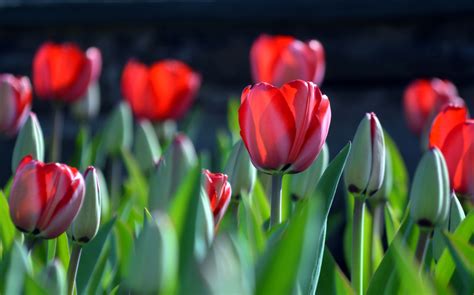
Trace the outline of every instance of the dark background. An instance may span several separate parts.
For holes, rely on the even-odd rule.
[[[242,89],[251,82],[248,54],[252,42],[261,33],[293,35],[302,40],[318,38],[326,48],[327,74],[321,89],[330,97],[333,116],[328,143],[333,156],[352,137],[359,121],[365,112],[372,111],[376,112],[382,124],[397,142],[411,175],[420,156],[418,140],[406,127],[401,105],[402,94],[405,86],[413,79],[420,77],[437,77],[450,79],[458,86],[460,94],[473,109],[474,99],[474,1],[355,1],[351,4],[340,1],[297,1],[268,3],[245,0],[237,2],[225,1],[174,2],[120,1],[113,3],[98,3],[91,1],[29,1],[0,1],[0,72],[30,75],[32,59],[37,48],[46,40],[76,42],[83,48],[97,45],[103,52],[103,72],[100,80],[103,101],[101,115],[93,124],[99,128],[104,117],[121,98],[119,84],[122,67],[131,56],[148,63],[164,58],[177,58],[187,62],[202,75],[203,84],[194,108],[203,114],[196,124],[198,132],[194,142],[198,149],[216,150],[215,134],[218,129],[225,128],[226,121],[227,99],[231,96],[239,96]],[[0,185],[9,177],[10,160],[14,140],[1,139],[0,144],[0,160],[4,168],[0,170]],[[51,110],[49,104],[35,100],[33,110],[37,112],[46,136],[50,136]],[[65,153],[71,152],[77,129],[75,121],[68,115],[65,125]],[[341,206],[343,196],[337,196],[336,206]]]

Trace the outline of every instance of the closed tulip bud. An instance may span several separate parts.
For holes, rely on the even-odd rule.
[[[157,138],[152,125],[148,120],[141,120],[138,124],[135,135],[134,152],[135,157],[143,172],[147,172],[151,170],[155,165],[159,158],[161,153],[161,149]]]
[[[232,193],[232,197],[238,198],[242,192],[249,194],[253,189],[255,183],[257,172],[251,161],[248,153],[242,141],[238,141],[234,146],[227,162],[224,173],[228,175],[230,184],[233,189]]]
[[[8,136],[12,136],[18,132],[19,128],[23,125],[26,120],[31,108],[32,94],[30,80],[26,77],[16,77],[10,74],[0,74],[0,134],[4,134]]]
[[[290,192],[293,199],[298,200],[306,197],[314,191],[319,180],[322,175],[327,167],[329,162],[329,152],[327,144],[325,143],[321,151],[315,160],[308,169],[301,173],[292,175],[291,180]]]
[[[381,188],[385,169],[385,146],[382,126],[374,113],[367,113],[359,125],[353,140],[352,148],[346,166],[344,176],[345,181],[348,191],[356,195],[365,196],[372,196]]]
[[[54,163],[44,163],[34,159],[30,156],[26,156],[20,163],[15,174],[10,194],[9,201],[10,215],[13,222],[18,229],[26,233],[28,233],[40,238],[50,239],[55,238],[64,232],[70,225],[76,216],[83,203],[84,195],[84,181],[82,175],[75,169],[64,164]]]
[[[227,175],[220,173],[211,173],[208,169],[203,171],[204,176],[203,183],[203,187],[209,199],[212,211],[214,218],[214,225],[216,229],[223,217],[230,203],[232,190],[229,182],[227,181],[228,177]]]
[[[35,114],[31,112],[29,115],[27,120],[21,129],[15,143],[12,159],[12,172],[15,172],[21,160],[27,155],[31,155],[32,159],[43,161],[44,157],[44,142],[43,133],[41,127],[37,118]]]
[[[133,294],[168,294],[173,288],[173,283],[176,278],[178,262],[178,243],[175,230],[171,221],[166,215],[160,214],[155,214],[153,218],[147,222],[138,237],[135,246],[135,254],[133,259],[130,264],[126,284],[131,290]]]
[[[41,279],[42,285],[48,294],[56,294],[61,295],[66,294],[67,289],[66,282],[66,274],[64,268],[58,260],[54,260],[48,264],[43,270],[40,277]]]
[[[101,207],[101,216],[108,216],[110,210],[109,195],[108,189],[107,187],[107,183],[103,174],[101,170],[99,169],[96,170],[99,182],[99,186],[101,195],[101,203],[100,201]]]
[[[87,243],[95,237],[99,228],[101,216],[101,191],[99,179],[95,167],[88,167],[84,175],[86,189],[83,204],[78,214],[71,225],[71,235],[73,241],[79,244]]]
[[[386,148],[385,167],[385,171],[382,186],[373,196],[371,199],[376,202],[380,201],[384,202],[388,201],[389,195],[391,193],[393,184],[393,177],[392,166],[391,157],[389,149]]]
[[[169,201],[176,193],[182,183],[188,175],[188,173],[198,164],[196,152],[192,143],[186,135],[182,134],[178,134],[159,161],[155,168],[150,181],[149,204],[150,210],[165,209]]]
[[[432,148],[425,153],[417,167],[410,192],[411,216],[416,223],[421,227],[431,228],[443,224],[447,217],[449,209],[449,181],[446,163],[440,151],[436,148]]]
[[[103,137],[106,152],[107,152],[113,155],[119,155],[122,149],[129,149],[131,145],[132,141],[132,125],[133,125],[131,112],[129,106],[125,102],[121,102],[116,108],[110,116],[106,124],[104,132],[104,139]]]

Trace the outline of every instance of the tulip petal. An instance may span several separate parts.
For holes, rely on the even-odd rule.
[[[252,70],[252,74],[254,82],[266,82],[274,84],[274,74],[277,61],[284,50],[295,40],[293,37],[285,36],[277,36],[273,37],[268,35],[261,35],[254,43],[251,49],[250,56]]]
[[[97,48],[95,47],[91,47],[87,49],[86,54],[86,55],[89,60],[91,64],[91,83],[95,82],[99,79],[102,69],[102,56],[101,51]]]
[[[255,166],[269,170],[278,170],[287,165],[290,150],[295,137],[295,122],[287,103],[280,90],[269,84],[263,83],[258,83],[248,93],[247,97],[243,102],[239,110],[239,122],[241,129],[241,135],[253,162]]]
[[[437,147],[441,149],[443,146],[449,133],[458,125],[463,123],[467,118],[468,113],[466,107],[451,106],[447,106],[437,115],[432,125],[430,133],[430,147]]]
[[[326,65],[325,60],[325,54],[324,49],[322,45],[318,40],[312,40],[307,43],[309,52],[307,53],[308,63],[311,67],[310,73],[313,73],[312,81],[320,86],[324,78],[325,74]]]
[[[309,167],[315,159],[321,150],[326,140],[331,120],[331,111],[329,99],[326,95],[322,95],[320,103],[316,106],[312,113],[312,117],[310,125],[306,133],[305,139],[297,156],[291,168],[291,172],[298,172],[303,171]]]
[[[311,72],[311,66],[308,62],[306,53],[308,52],[307,45],[299,40],[295,40],[294,42],[290,43],[288,47],[284,50],[281,53],[278,60],[275,65],[274,70],[272,82],[273,85],[280,86],[288,82],[296,79],[311,80],[314,72]]]

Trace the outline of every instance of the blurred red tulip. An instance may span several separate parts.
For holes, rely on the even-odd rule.
[[[299,79],[307,81],[311,81],[317,84],[321,84],[324,78],[325,70],[325,56],[324,49],[321,43],[316,40],[312,40],[306,43],[289,36],[276,36],[262,35],[253,43],[250,54],[250,57],[253,79],[255,83],[260,82],[266,82],[276,86],[280,86],[292,80]]]
[[[91,81],[93,67],[97,74],[97,65],[93,65],[94,62],[78,47],[74,44],[70,43],[58,44],[47,42],[41,46],[35,55],[33,65],[33,81],[36,94],[42,99],[69,102],[76,101],[84,95]]]
[[[214,218],[214,224],[216,228],[222,219],[229,205],[231,198],[231,186],[228,180],[228,176],[224,174],[220,173],[211,173],[208,169],[203,171],[204,177],[204,187],[209,198]]]
[[[413,81],[406,89],[404,95],[404,110],[406,119],[409,126],[413,133],[420,135],[425,128],[429,128],[433,119],[446,104],[453,104],[464,105],[464,101],[458,96],[458,92],[456,87],[451,81],[434,78],[430,80],[422,79]]]
[[[30,233],[38,237],[49,239],[57,237],[67,229],[77,214],[82,204],[84,198],[85,188],[83,177],[77,170],[64,164],[54,163],[50,163],[46,164],[40,161],[33,160],[31,156],[26,156],[21,162],[16,171],[9,199],[10,211],[11,218],[18,229],[24,232]]]
[[[449,173],[451,186],[454,191],[462,195],[469,195],[474,196],[472,184],[474,180],[472,171],[474,171],[474,120],[468,118],[468,110],[464,107],[448,105],[438,114],[433,123],[430,134],[430,146],[439,148],[446,160]]]
[[[31,108],[32,94],[30,81],[27,76],[17,77],[10,74],[0,74],[0,134],[15,135],[26,120]]]
[[[192,70],[189,66],[182,62],[177,60],[164,60],[156,63],[149,67],[144,64],[134,60],[128,62],[123,71],[121,85],[123,95],[130,105],[135,116],[140,119],[147,119],[153,121],[163,121],[169,119],[176,120],[183,116],[185,112],[189,109],[200,87],[200,76]]]
[[[240,133],[254,165],[261,170],[271,173],[298,173],[309,167],[319,153],[326,139],[331,119],[331,112],[329,100],[326,95],[323,95],[317,85],[312,82],[307,82],[300,80],[295,80],[278,88],[267,83],[258,83],[243,90],[239,112]]]
[[[91,64],[91,76],[90,83],[95,82],[99,79],[102,69],[102,55],[100,49],[99,49],[95,47],[91,47],[86,50],[86,55],[89,60],[90,60]]]

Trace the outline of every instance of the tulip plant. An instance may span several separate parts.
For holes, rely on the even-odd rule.
[[[76,44],[44,43],[33,58],[33,87],[28,77],[0,74],[0,135],[16,142],[11,155],[11,179],[0,187],[0,294],[474,294],[474,120],[469,118],[467,107],[453,83],[441,79],[417,80],[407,87],[402,101],[408,126],[418,137],[423,151],[411,182],[402,155],[375,113],[368,112],[353,131],[354,135],[339,152],[326,142],[329,132],[339,132],[331,123],[331,103],[338,97],[328,97],[321,86],[326,66],[323,45],[317,40],[301,41],[289,36],[261,35],[250,48],[250,60],[254,85],[243,88],[240,101],[229,99],[227,129],[217,131],[217,153],[211,157],[208,151],[196,151],[194,144],[198,139],[192,129],[200,116],[186,116],[200,90],[202,76],[182,61],[168,59],[155,62],[149,67],[132,58],[126,63],[120,80],[123,100],[111,110],[105,110],[107,118],[95,131],[88,125],[99,114],[102,55],[98,48],[92,47],[83,52]],[[67,105],[79,128],[76,145],[67,147],[74,156],[67,158],[60,153],[63,114]],[[31,106],[33,97],[52,102],[54,127],[46,135]],[[331,207],[336,197],[338,203],[345,203],[345,212]]]

